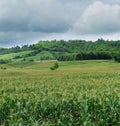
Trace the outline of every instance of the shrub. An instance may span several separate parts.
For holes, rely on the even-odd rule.
[[[6,64],[10,62],[10,60],[6,60],[0,59],[0,64]]]
[[[55,66],[50,67],[51,70],[54,70],[59,68],[59,66],[57,62],[53,65]]]
[[[54,67],[50,67],[51,70],[55,70],[55,68]]]
[[[31,59],[28,61],[33,62],[34,62],[34,59]]]
[[[59,66],[57,62],[54,64],[54,68],[57,69],[58,69]]]
[[[18,56],[20,55],[16,56],[13,58],[16,59],[22,58],[22,56]]]
[[[1,67],[2,70],[6,70],[8,68],[4,67]]]
[[[117,55],[114,57],[115,61],[116,61],[120,63],[120,55]]]

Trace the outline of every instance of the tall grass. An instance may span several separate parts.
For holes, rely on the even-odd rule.
[[[1,105],[0,106],[0,124],[3,125],[7,126],[12,125],[28,125],[33,126],[37,122],[38,125],[54,125],[59,126],[63,125],[78,126],[82,125],[85,126],[93,125],[98,126],[104,125],[111,126],[109,125],[119,126],[120,124],[120,98],[114,95],[110,96],[110,94],[108,97],[104,96],[100,99],[92,97],[87,97],[85,96],[81,97],[81,100],[76,98],[72,99],[64,99],[57,102],[52,99],[48,98],[48,99],[37,100],[21,98],[15,98],[5,97]]]
[[[116,69],[112,66],[109,72],[108,69],[99,69],[96,65],[92,67],[94,69],[77,69],[73,67],[67,67],[70,69],[63,68],[56,71],[45,70],[25,69],[17,69],[13,68],[1,71],[0,76],[0,125],[3,126],[102,126],[100,125],[107,126],[120,126],[120,71]],[[80,65],[85,65],[84,63]]]

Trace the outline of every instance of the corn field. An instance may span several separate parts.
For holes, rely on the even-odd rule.
[[[0,73],[0,125],[3,126],[120,126],[120,70],[114,70],[106,71],[108,70],[101,71],[93,70],[88,70],[82,71],[78,69],[62,69],[54,71],[46,70],[41,70],[27,69],[29,70],[21,69],[11,69],[5,70],[1,70]]]

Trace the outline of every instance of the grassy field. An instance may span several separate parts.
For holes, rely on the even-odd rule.
[[[29,62],[16,62],[9,64],[4,65],[0,65],[0,125],[3,126],[120,126],[120,64],[113,61],[92,60],[90,61],[79,61],[63,62],[59,62],[59,67],[56,71],[51,71],[49,67],[53,66],[56,61],[51,61]]]
[[[33,51],[21,51],[23,52],[13,53],[8,54],[0,55],[0,59],[2,59],[7,60],[12,59],[16,56],[23,56],[30,53],[31,52]]]
[[[24,60],[25,58],[26,61],[30,61],[31,59],[36,61],[45,60],[46,58],[49,59],[50,58],[51,59],[55,59],[52,53],[51,53],[47,51],[42,51],[34,56],[27,56],[27,55],[32,53],[34,51],[30,50],[28,51],[23,51],[15,53],[6,54],[0,55],[0,61],[1,59],[5,60],[9,60],[13,62],[19,62]],[[19,57],[20,58],[15,58],[15,57]]]

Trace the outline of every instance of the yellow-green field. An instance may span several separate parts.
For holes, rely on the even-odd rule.
[[[63,62],[59,62],[59,67],[56,71],[51,71],[50,68],[54,63],[55,61],[30,62],[16,63],[11,64],[7,65],[0,65],[0,125],[3,126],[119,126],[120,124],[120,64],[113,61],[96,61],[79,61]]]

